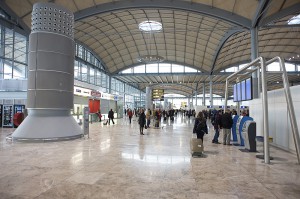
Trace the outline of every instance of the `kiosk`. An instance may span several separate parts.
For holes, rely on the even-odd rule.
[[[252,121],[253,121],[253,118],[246,116],[239,116],[238,120],[237,118],[236,131],[238,143],[240,146],[244,146],[244,139],[242,133],[243,126],[245,122],[249,120]]]
[[[237,121],[239,117],[238,115],[234,115],[232,116],[233,120],[232,133],[233,142],[237,142],[238,141],[237,136],[236,125],[237,127]]]
[[[246,150],[250,152],[256,152],[256,122],[250,120],[246,120],[248,121],[245,121],[242,130],[242,135],[244,139],[245,147]]]

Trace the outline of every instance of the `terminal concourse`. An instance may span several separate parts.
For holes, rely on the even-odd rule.
[[[255,199],[261,198],[272,199],[300,199],[300,193],[300,83],[300,0],[94,0],[0,0],[0,199],[55,198],[79,199],[84,198],[162,198]]]
[[[240,152],[240,147],[210,143],[214,134],[212,128],[204,138],[204,158],[192,158],[189,144],[193,126],[193,117],[189,121],[186,117],[178,116],[173,123],[169,121],[161,124],[165,128],[155,129],[152,124],[149,129],[144,130],[145,135],[140,136],[137,121],[135,116],[130,126],[128,118],[115,120],[115,125],[103,125],[103,123],[97,122],[90,125],[90,138],[59,142],[33,143],[13,143],[5,141],[5,137],[12,129],[1,129],[1,145],[0,156],[1,160],[0,181],[0,198],[111,198],[176,198],[180,199],[189,198],[247,199],[258,198],[276,199],[287,198],[300,198],[300,168],[296,161],[296,155],[272,147],[270,152],[274,159],[270,165],[263,164],[263,160],[255,158],[255,153]],[[257,150],[262,152],[261,144]]]

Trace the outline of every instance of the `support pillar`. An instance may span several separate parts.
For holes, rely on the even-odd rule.
[[[210,74],[210,106],[213,106],[213,86],[212,77]]]
[[[153,105],[152,98],[152,91],[151,87],[146,87],[146,91],[145,102],[145,107],[148,111],[148,109],[152,110],[152,103]]]
[[[82,137],[83,133],[80,127],[70,113],[73,108],[74,72],[74,33],[73,29],[74,25],[74,18],[73,13],[62,7],[56,4],[50,3],[37,3],[33,5],[32,16],[32,29],[29,36],[28,73],[27,107],[28,111],[28,115],[25,119],[12,135],[13,140],[18,140],[39,141],[50,140],[54,141],[59,140],[67,140]],[[50,21],[56,21],[56,23],[47,23]]]
[[[196,100],[195,104],[197,107],[197,100],[198,98],[197,97],[198,93],[196,89],[195,94],[195,100]]]
[[[206,105],[205,98],[206,93],[204,92],[206,91],[205,87],[205,85],[206,87],[205,82],[203,82],[203,96],[202,105],[205,106]]]
[[[258,31],[256,27],[250,30],[251,36],[251,61],[255,60],[258,56]],[[260,97],[260,93],[259,80],[258,75],[259,71],[254,71],[256,72],[252,73],[252,78],[253,86],[252,84],[253,92],[253,98],[258,98]],[[255,68],[255,66],[251,67],[254,68]]]
[[[110,76],[108,76],[108,82],[109,80],[108,89],[108,93],[111,94],[111,81],[112,77]]]

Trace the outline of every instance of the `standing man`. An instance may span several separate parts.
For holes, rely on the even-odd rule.
[[[223,129],[223,144],[225,145],[227,145],[225,144],[230,145],[231,135],[231,129],[233,124],[233,120],[230,114],[230,110],[228,109],[226,109],[226,112],[222,115],[221,120],[222,125]]]
[[[113,125],[114,123],[114,119],[113,121],[114,117],[114,112],[111,110],[113,109],[111,109],[108,114],[108,119],[109,117],[108,123],[110,126],[110,120],[112,120]]]
[[[212,123],[214,127],[215,133],[214,137],[212,141],[212,143],[219,144],[221,143],[218,142],[219,134],[220,130],[222,126],[221,121],[221,116],[222,118],[221,111],[219,111],[215,114],[215,118],[213,123]]]
[[[146,124],[146,117],[143,109],[139,110],[141,111],[139,117],[138,121],[140,126],[140,135],[144,135],[143,131],[144,127]]]

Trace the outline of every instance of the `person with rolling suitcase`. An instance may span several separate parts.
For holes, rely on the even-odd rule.
[[[196,119],[195,120],[194,128],[193,129],[193,134],[194,132],[197,136],[197,140],[196,138],[191,138],[191,144],[190,142],[191,148],[192,156],[202,156],[203,146],[203,138],[204,134],[207,134],[208,132],[206,121],[202,112],[199,112]]]

